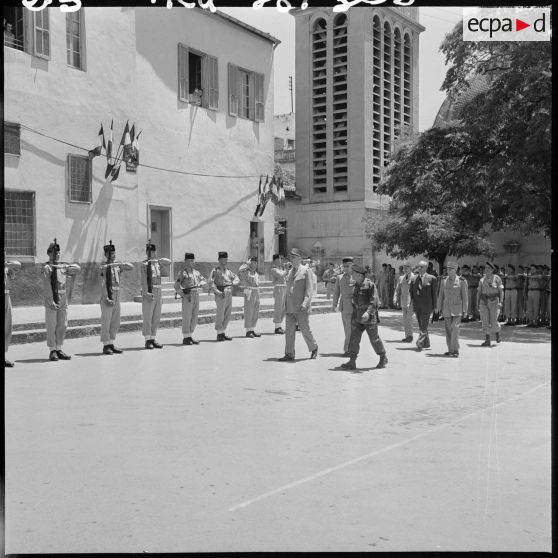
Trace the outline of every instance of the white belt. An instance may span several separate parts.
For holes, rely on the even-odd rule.
[[[282,287],[286,288],[286,284],[275,284],[274,287]]]

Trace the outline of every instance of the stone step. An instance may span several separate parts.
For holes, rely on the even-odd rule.
[[[162,294],[163,302],[166,303],[176,302],[179,300],[175,298],[175,293],[174,289],[162,289]],[[273,287],[265,287],[260,289],[260,298],[273,298]],[[199,298],[200,302],[205,301],[214,301],[214,295],[207,293],[200,293]],[[142,295],[136,295],[133,300],[134,302],[141,303],[142,301]],[[233,296],[233,299],[243,300],[243,296]]]
[[[31,323],[29,324],[19,324],[15,326],[12,335],[11,344],[20,344],[46,341],[46,331],[44,323]],[[66,332],[65,339],[100,335],[100,324],[98,319],[86,319],[82,320],[70,320]],[[143,325],[141,315],[122,316],[119,332],[141,331]],[[182,324],[181,312],[173,312],[166,314],[162,314],[159,328],[180,328]],[[319,314],[332,312],[331,301],[324,300],[312,302],[312,313]],[[198,324],[215,323],[215,310],[200,310]],[[273,317],[274,311],[272,305],[261,307],[259,316],[263,319]],[[243,308],[233,308],[231,315],[231,320],[243,320]]]

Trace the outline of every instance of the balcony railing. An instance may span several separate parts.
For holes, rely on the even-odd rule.
[[[295,150],[291,149],[292,150],[288,150],[282,149],[284,150],[275,150],[274,155],[275,162],[295,162]]]

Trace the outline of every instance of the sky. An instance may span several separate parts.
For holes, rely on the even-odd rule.
[[[419,22],[427,29],[420,35],[419,58],[419,132],[430,128],[441,105],[446,95],[439,89],[445,77],[445,58],[438,50],[445,36],[462,17],[462,8],[454,7],[419,7]],[[221,7],[220,10],[274,36],[281,41],[275,52],[275,89],[274,93],[275,107],[275,114],[283,114],[291,112],[291,101],[289,87],[289,76],[293,76],[293,84],[295,80],[295,18],[287,13],[281,13],[274,7],[265,7],[258,10],[251,7],[247,8]],[[292,85],[295,91],[297,85]]]

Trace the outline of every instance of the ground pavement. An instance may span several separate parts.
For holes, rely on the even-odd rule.
[[[63,348],[73,355],[72,361],[48,362],[45,342],[9,347],[16,367],[5,370],[6,553],[36,553],[250,551],[551,551],[550,416],[550,331],[504,327],[502,343],[492,348],[479,347],[484,339],[478,323],[463,325],[460,359],[446,358],[442,322],[432,325],[432,349],[419,353],[399,340],[403,337],[396,312],[382,312],[380,332],[389,353],[388,369],[374,370],[378,359],[366,341],[355,372],[340,370],[342,341],[340,314],[314,315],[310,322],[319,345],[319,359],[312,360],[300,334],[295,363],[281,363],[285,338],[272,334],[271,319],[262,320],[257,329],[265,335],[258,339],[246,339],[240,320],[229,325],[234,341],[216,343],[213,325],[202,325],[196,332],[200,346],[182,346],[180,329],[163,329],[157,338],[166,346],[161,350],[145,350],[139,331],[119,335],[118,344],[127,351],[122,355],[102,356],[97,338],[70,339]]]

